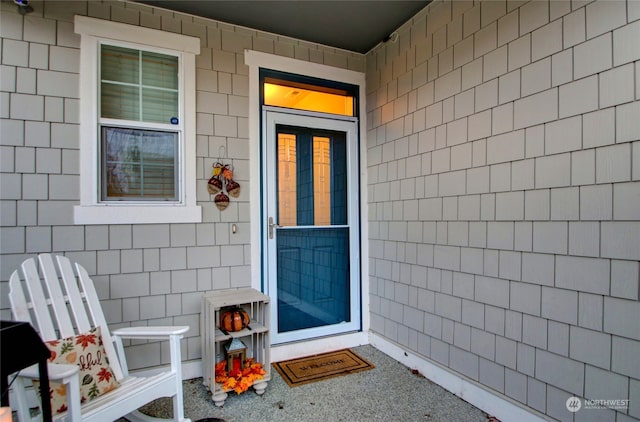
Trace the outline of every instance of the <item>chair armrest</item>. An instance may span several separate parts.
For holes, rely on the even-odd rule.
[[[47,362],[47,367],[48,377],[50,381],[59,381],[69,377],[73,376],[79,372],[79,366],[74,364],[60,364]],[[40,378],[39,372],[37,363],[20,371],[20,376],[28,378],[36,379]]]
[[[80,411],[80,375],[79,377],[80,366],[73,364],[60,364],[47,362],[47,370],[48,380],[62,383],[66,386],[67,392],[67,404],[69,408],[68,413],[71,421],[77,421],[81,420]],[[26,395],[26,389],[30,383],[26,379],[40,379],[40,374],[38,368],[38,364],[23,369],[19,372],[19,376],[15,380],[15,391],[18,405],[17,409],[20,420],[28,421],[32,420],[29,409],[29,401]],[[42,383],[39,388],[43,388]]]
[[[117,329],[111,332],[119,356],[125,356],[122,339],[139,339],[152,340],[167,339],[169,340],[171,363],[171,369],[176,375],[178,380],[181,380],[181,354],[180,343],[184,333],[189,332],[190,326],[149,326],[147,327],[126,327]],[[121,359],[121,368],[125,376],[129,375],[125,360]]]
[[[188,326],[150,326],[146,327],[125,327],[114,330],[111,334],[124,339],[157,339],[166,338],[170,336],[181,335],[189,331],[190,327]]]

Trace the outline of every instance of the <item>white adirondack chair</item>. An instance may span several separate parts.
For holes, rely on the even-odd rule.
[[[34,258],[28,259],[21,264],[21,274],[18,269],[11,274],[9,295],[14,320],[31,322],[44,341],[59,339],[77,335],[99,326],[111,367],[120,384],[118,388],[82,405],[80,401],[79,374],[77,365],[48,364],[49,380],[67,384],[68,411],[54,417],[54,420],[108,422],[124,417],[131,421],[165,420],[146,416],[135,410],[151,401],[161,397],[173,397],[173,421],[188,422],[183,413],[183,402],[180,341],[189,326],[163,327],[126,327],[109,332],[93,283],[85,269],[76,262],[74,271],[70,260],[63,256],[56,256],[57,267],[51,254],[38,255],[40,266],[40,275]],[[148,377],[138,377],[128,374],[122,339],[169,339],[172,365],[164,372]],[[26,388],[31,385],[31,378],[39,378],[37,364],[20,372],[13,385],[16,393],[12,406],[16,407],[21,422],[31,421]]]

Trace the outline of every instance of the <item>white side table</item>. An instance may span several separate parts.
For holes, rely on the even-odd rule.
[[[269,328],[270,324],[270,298],[257,290],[250,288],[228,289],[214,291],[203,296],[201,319],[201,326],[203,373],[203,384],[209,388],[215,405],[219,407],[224,405],[229,390],[223,389],[222,385],[215,382],[215,364],[225,358],[224,345],[233,338],[239,338],[247,347],[247,358],[254,358],[255,362],[260,362],[266,372],[262,379],[252,385],[257,395],[263,394],[271,377]],[[224,332],[219,328],[220,314],[226,307],[240,306],[249,314],[251,321],[248,327],[238,332]]]

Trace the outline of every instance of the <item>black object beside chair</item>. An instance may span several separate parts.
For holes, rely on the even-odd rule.
[[[47,366],[47,361],[50,356],[50,352],[33,327],[28,322],[6,321],[0,321],[0,341],[1,397],[1,406],[9,406],[9,388],[8,377],[14,373],[37,363],[40,375],[40,397],[49,398],[49,384]],[[42,401],[42,408],[43,421],[50,422],[52,417],[50,400],[46,399]]]

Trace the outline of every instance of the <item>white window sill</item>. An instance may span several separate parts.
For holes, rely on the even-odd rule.
[[[125,206],[117,205],[74,206],[74,224],[81,224],[89,225],[102,224],[143,224],[176,223],[198,223],[202,222],[202,214],[200,206],[167,206],[129,205]]]

